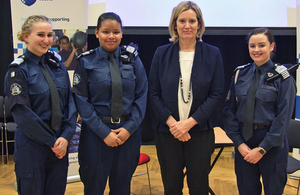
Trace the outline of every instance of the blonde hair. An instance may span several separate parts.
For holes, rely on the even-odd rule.
[[[197,5],[197,4],[191,1],[185,1],[180,3],[173,9],[172,14],[170,21],[169,28],[169,32],[171,37],[170,40],[172,42],[176,42],[179,40],[179,36],[177,30],[175,29],[177,20],[179,15],[184,11],[191,9],[194,11],[195,11],[198,22],[199,28],[195,37],[201,41],[202,41],[202,35],[204,34],[205,28],[204,22],[201,10]]]
[[[25,42],[25,40],[23,38],[23,34],[30,34],[32,29],[33,24],[39,22],[48,22],[50,25],[51,23],[50,19],[43,15],[32,15],[27,18],[22,26],[21,31],[19,31],[17,35],[18,39],[19,40],[23,42]]]

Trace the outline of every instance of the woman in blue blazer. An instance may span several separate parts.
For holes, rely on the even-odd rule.
[[[153,59],[149,76],[149,97],[155,116],[153,123],[153,128],[155,129],[157,153],[161,169],[162,178],[164,185],[165,194],[177,195],[182,193],[184,173],[182,169],[186,168],[188,186],[190,194],[208,194],[209,187],[208,182],[208,176],[210,169],[210,163],[211,155],[214,150],[214,134],[213,129],[218,123],[217,108],[220,102],[224,87],[224,74],[222,58],[219,49],[203,42],[201,38],[204,32],[205,28],[200,8],[193,2],[188,1],[181,3],[176,7],[173,10],[169,28],[172,43],[157,48]]]

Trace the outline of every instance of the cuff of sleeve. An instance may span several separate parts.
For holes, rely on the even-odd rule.
[[[53,147],[56,141],[56,138],[55,140],[47,142],[46,144],[51,148]]]
[[[62,137],[65,138],[69,143],[72,138],[74,134],[74,132],[67,132],[69,133],[62,134],[61,138]]]
[[[104,124],[101,126],[100,127],[95,133],[100,137],[100,138],[104,140],[109,134],[110,134],[111,130],[109,127]]]
[[[267,152],[273,147],[265,141],[261,142],[262,143],[258,146],[261,147]]]
[[[123,129],[124,127],[130,134],[131,135],[135,132],[137,128],[135,124],[133,123],[135,122],[129,121],[127,122],[123,125]]]
[[[234,142],[234,143],[236,147],[240,146],[241,144],[245,143],[245,142],[241,136],[240,136],[238,137],[237,137],[231,140]]]
[[[164,123],[166,123],[167,120],[172,113],[170,113],[172,112],[166,109],[164,109],[160,114],[160,116],[158,118]]]

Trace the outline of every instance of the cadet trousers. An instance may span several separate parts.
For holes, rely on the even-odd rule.
[[[108,147],[103,140],[93,132],[83,123],[78,151],[79,155],[79,162],[80,166],[79,171],[81,180],[84,185],[84,194],[89,195],[96,195],[103,194],[108,180],[110,190],[109,195],[130,195],[131,178],[137,166],[139,160],[141,141],[141,129],[139,128],[131,135],[125,143],[116,147]],[[115,129],[122,127],[122,123],[118,124],[107,124],[111,129]]]
[[[237,178],[238,189],[240,195],[260,195],[262,191],[262,185],[260,181],[260,177],[262,177],[265,195],[282,195],[284,190],[285,185],[287,180],[287,173],[286,173],[288,154],[288,145],[287,136],[285,136],[284,141],[284,148],[276,147],[272,148],[262,157],[258,163],[254,164],[248,163],[236,148],[235,151],[235,170]],[[269,129],[261,129],[259,130],[253,130],[253,136],[246,143],[251,149],[259,146]]]
[[[62,159],[58,159],[55,154],[49,146],[39,144],[26,136],[21,130],[17,129],[15,133],[15,147],[14,156],[16,177],[17,179],[18,193],[21,195],[64,195],[66,186],[68,166],[68,152]]]

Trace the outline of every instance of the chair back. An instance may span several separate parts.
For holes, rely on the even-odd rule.
[[[13,118],[10,108],[9,104],[9,100],[7,96],[6,96],[4,100],[4,108],[5,112],[4,113],[5,123],[12,122],[14,121]]]
[[[0,121],[3,122],[4,118],[4,97],[2,96],[0,96]]]
[[[289,145],[290,150],[292,148],[300,148],[300,138],[299,140],[300,134],[300,121],[292,119],[291,119],[290,123],[287,129],[287,134]]]

